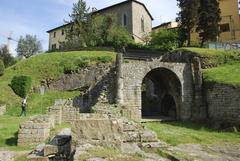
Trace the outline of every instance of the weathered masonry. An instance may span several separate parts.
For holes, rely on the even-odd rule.
[[[118,71],[118,83],[117,102],[125,108],[123,113],[129,118],[136,120],[146,117],[152,117],[161,116],[172,117],[177,119],[186,120],[192,118],[192,109],[194,102],[193,72],[191,63],[185,63],[163,62],[162,63],[161,58],[155,59],[149,61],[143,60],[131,60],[127,63],[123,63],[122,57],[123,56],[119,55],[117,60],[119,61],[117,69]]]

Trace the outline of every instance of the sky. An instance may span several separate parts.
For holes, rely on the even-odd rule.
[[[64,24],[64,20],[69,20],[69,14],[72,10],[72,5],[78,0],[1,0],[0,7],[0,45],[6,44],[8,35],[11,33],[14,40],[18,40],[21,35],[31,34],[32,35],[36,35],[41,42],[43,46],[44,51],[48,49],[48,35],[46,31]],[[143,3],[144,3],[154,18],[153,25],[154,27],[164,22],[174,20],[179,9],[178,9],[176,0],[138,0]],[[96,7],[97,9],[101,9],[120,2],[125,0],[85,0],[89,7]],[[15,49],[17,45],[17,41],[11,41],[10,48],[12,53],[16,54]]]

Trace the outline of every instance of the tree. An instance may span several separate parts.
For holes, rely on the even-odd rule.
[[[0,47],[0,58],[4,63],[5,67],[8,67],[16,63],[16,60],[15,59],[10,53],[7,46],[6,45],[2,45],[4,46]]]
[[[151,36],[152,38],[150,42],[150,46],[157,49],[165,51],[169,51],[177,48],[179,40],[179,36],[177,31],[172,29],[173,30],[169,30],[166,29],[162,30],[158,31],[160,32],[153,32]]]
[[[198,21],[197,32],[199,32],[199,36],[201,39],[201,46],[203,46],[206,41],[216,41],[217,39],[217,37],[220,33],[219,24],[217,24],[221,21],[219,3],[217,0],[200,0],[200,5],[198,11],[199,17]]]
[[[199,3],[198,0],[176,0],[178,1],[178,5],[180,9],[180,11],[178,14],[177,22],[178,21],[180,22],[179,31],[180,42],[179,46],[183,46],[184,42],[187,41],[187,46],[190,46],[191,42],[191,33],[193,30],[197,22],[197,11]]]
[[[1,77],[4,73],[5,67],[3,62],[0,58],[0,75]]]
[[[126,47],[126,43],[129,43],[132,39],[129,33],[122,27],[117,24],[117,19],[115,15],[109,14],[101,15],[94,13],[89,13],[89,9],[86,4],[85,0],[80,0],[73,5],[73,12],[69,15],[71,19],[71,24],[67,30],[67,38],[66,36],[67,41],[62,43],[63,49],[68,50],[78,49],[86,47],[107,46],[111,45],[118,48]]]
[[[27,34],[25,37],[21,36],[18,42],[17,48],[16,50],[18,54],[18,56],[22,56],[26,58],[28,58],[40,52],[41,52],[42,48],[41,42],[38,40],[36,35],[32,36],[32,35]]]

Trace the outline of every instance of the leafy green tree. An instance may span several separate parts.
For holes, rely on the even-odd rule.
[[[7,46],[6,45],[2,45],[4,46],[0,47],[0,58],[4,63],[5,67],[8,67],[16,63],[16,60],[15,59],[10,53]]]
[[[151,36],[152,38],[149,45],[153,48],[165,51],[169,51],[177,48],[179,40],[179,36],[177,31],[175,30],[169,30],[165,29],[158,32],[153,32]]]
[[[220,34],[219,23],[221,20],[220,14],[221,12],[219,8],[219,2],[216,0],[200,0],[200,5],[198,11],[199,17],[198,21],[197,32],[199,32],[199,36],[201,39],[201,46],[203,46],[206,41],[215,41],[217,40],[217,36]]]
[[[178,21],[180,22],[179,31],[179,36],[180,41],[179,46],[183,46],[184,43],[187,42],[187,46],[190,46],[191,42],[191,33],[193,30],[197,22],[197,12],[199,4],[199,0],[176,0],[178,1],[178,5],[180,9],[180,11],[178,14],[177,22]]]
[[[5,67],[3,62],[0,58],[0,75],[1,77],[4,73]]]
[[[62,43],[62,45],[65,50],[69,50],[78,49],[86,47],[105,46],[111,45],[115,47],[125,47],[128,42],[132,41],[130,34],[123,28],[117,24],[117,20],[115,15],[109,14],[101,15],[94,13],[89,13],[89,9],[86,4],[85,0],[78,0],[78,2],[73,5],[73,10],[70,16],[72,24],[67,28],[67,42]]]
[[[42,48],[41,42],[38,40],[36,35],[34,36],[27,34],[25,37],[21,36],[18,42],[17,48],[16,50],[18,54],[18,56],[22,56],[26,58],[28,58],[40,52],[41,52]]]

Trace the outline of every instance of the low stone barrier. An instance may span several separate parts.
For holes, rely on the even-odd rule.
[[[5,114],[6,110],[6,105],[0,105],[0,116]]]
[[[43,116],[39,116],[31,118],[30,120],[20,125],[20,128],[18,132],[18,145],[23,146],[37,144],[44,142],[49,136],[50,134],[50,129],[54,127],[55,123],[55,121],[53,117],[46,115],[41,115]]]

